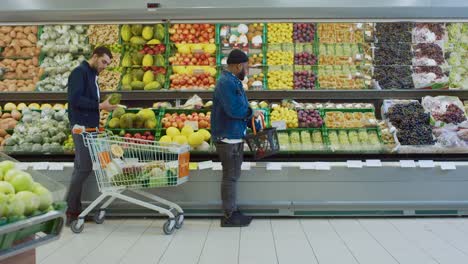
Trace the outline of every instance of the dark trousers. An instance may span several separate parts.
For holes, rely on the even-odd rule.
[[[75,146],[75,151],[74,170],[72,175],[72,179],[69,187],[66,199],[68,206],[67,212],[73,214],[77,214],[81,212],[81,200],[82,188],[85,181],[92,172],[92,161],[90,156],[89,149],[84,145],[84,141],[82,135],[77,135],[73,134],[73,139]]]
[[[237,182],[240,176],[241,172],[241,167],[243,160],[243,143],[235,144],[219,143],[219,141],[216,145],[216,149],[223,168],[223,174],[221,186],[221,191],[222,207],[225,212],[230,213],[237,210]]]

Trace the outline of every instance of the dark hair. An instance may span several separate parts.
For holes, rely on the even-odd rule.
[[[111,52],[107,47],[101,46],[96,48],[95,48],[92,55],[97,55],[98,57],[102,57],[104,55],[108,55],[111,60],[113,57]]]

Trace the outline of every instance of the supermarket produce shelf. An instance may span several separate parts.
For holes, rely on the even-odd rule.
[[[451,161],[468,161],[468,155],[465,153],[439,153],[435,154],[425,153],[403,154],[393,153],[335,153],[331,152],[329,153],[304,154],[292,153],[282,153],[260,160],[263,162],[278,162],[288,160],[293,160],[297,162],[325,161],[334,162],[352,160],[365,160],[376,159],[384,161],[417,160]],[[10,156],[22,162],[73,162],[74,158],[74,154],[67,153],[69,154],[52,154],[48,155],[44,154],[12,154]],[[210,160],[217,162],[219,161],[218,157],[216,153],[198,153],[191,155],[190,160],[192,162],[198,162]],[[244,158],[245,161],[255,161],[251,155],[246,154]]]
[[[463,100],[468,99],[468,90],[408,90],[401,89],[397,90],[360,90],[356,91],[332,90],[295,91],[287,90],[263,91],[247,91],[247,95],[250,100],[280,100],[286,98],[290,98],[300,100],[326,100],[330,99],[346,101],[347,100],[378,100],[391,98],[396,99],[419,99],[425,96],[437,96],[441,95],[456,96]],[[165,100],[187,99],[196,94],[205,100],[210,100],[212,97],[212,91],[121,91],[123,102],[140,101],[152,101],[150,102]],[[8,92],[6,93],[0,93],[0,102],[30,101],[53,102],[65,102],[67,99],[67,93],[61,92]],[[110,92],[102,92],[103,96]]]

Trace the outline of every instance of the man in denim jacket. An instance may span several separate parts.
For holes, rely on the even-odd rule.
[[[248,65],[248,58],[246,54],[240,50],[234,49],[229,55],[227,61],[228,66],[227,70],[223,71],[218,81],[214,92],[213,101],[213,106],[211,118],[212,136],[215,143],[218,155],[223,167],[223,175],[221,189],[222,206],[224,211],[224,215],[221,220],[221,227],[235,227],[248,226],[253,218],[243,215],[237,207],[237,182],[241,173],[241,167],[243,160],[243,149],[244,145],[243,140],[246,134],[247,125],[253,117],[257,117],[263,113],[260,111],[253,111],[250,107],[241,81],[245,78],[246,72]]]

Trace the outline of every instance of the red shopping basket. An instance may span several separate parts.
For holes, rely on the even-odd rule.
[[[261,114],[262,131],[256,131],[255,122],[255,118],[252,118],[252,127],[253,133],[247,135],[245,139],[256,160],[271,156],[279,152],[280,148],[278,137],[277,133],[276,128],[266,128],[264,118]]]

